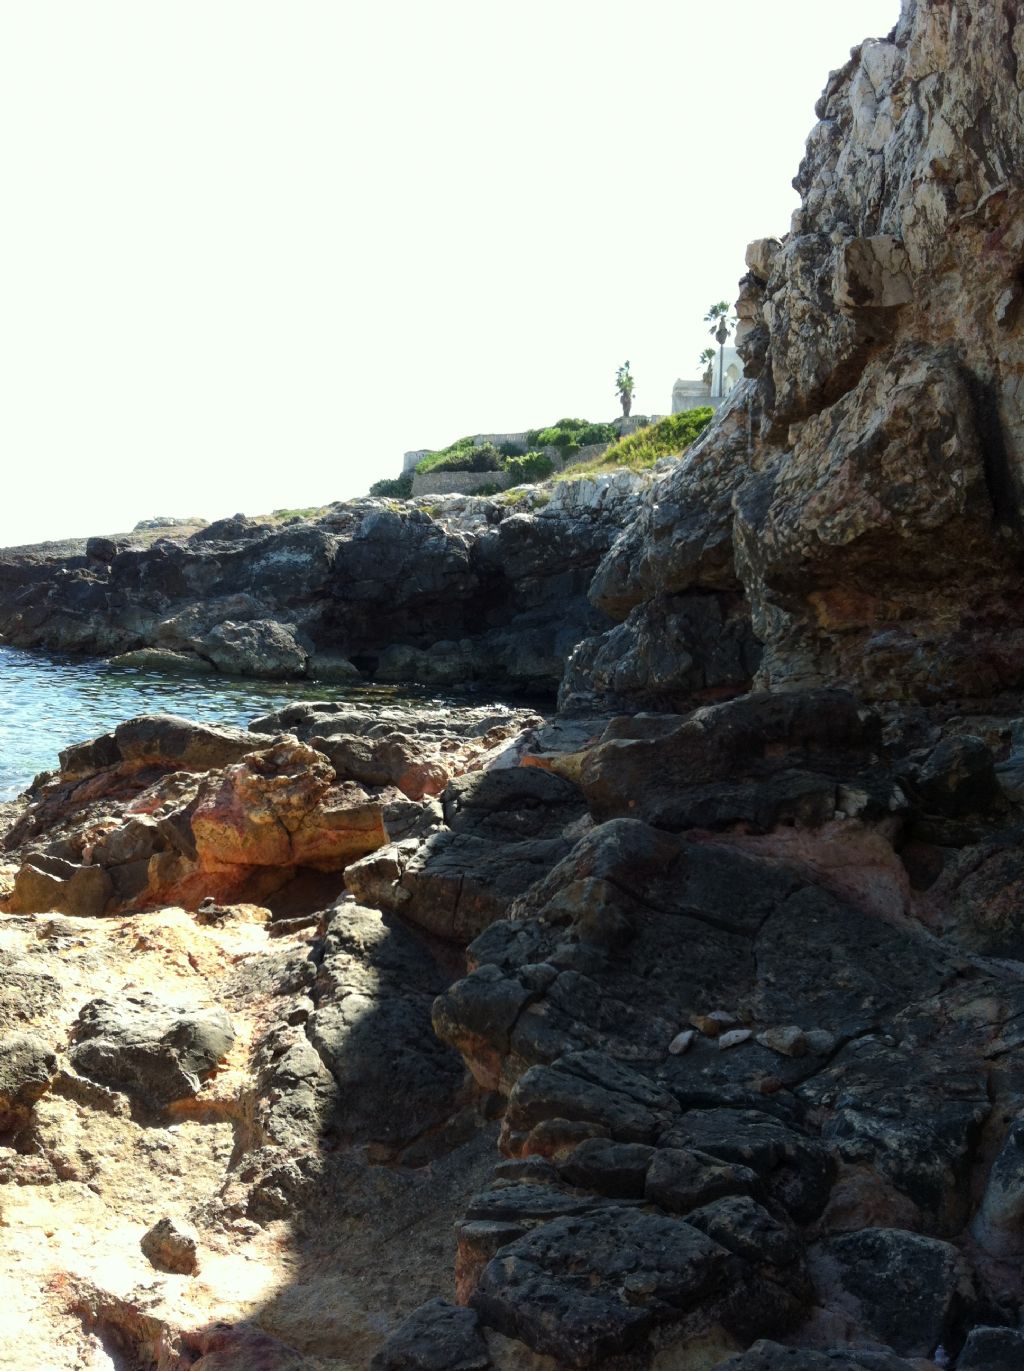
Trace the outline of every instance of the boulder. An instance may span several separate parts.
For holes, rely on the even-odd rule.
[[[434,1299],[422,1306],[400,1324],[383,1349],[370,1362],[370,1371],[491,1371],[491,1362],[480,1330],[477,1316],[473,1310],[452,1305],[441,1299]]]
[[[730,1358],[716,1366],[715,1371],[917,1371],[917,1365],[905,1360],[892,1351],[837,1348],[823,1352],[784,1346],[767,1339],[760,1339],[743,1354]]]
[[[896,1229],[869,1229],[828,1239],[813,1252],[811,1270],[821,1304],[841,1298],[853,1311],[853,1325],[865,1339],[876,1340],[905,1356],[930,1357],[937,1347],[956,1346],[978,1301],[973,1276],[964,1256],[952,1245],[923,1235]]]
[[[970,1330],[956,1365],[958,1371],[1016,1371],[1024,1362],[1024,1332],[1004,1327],[978,1327]]]
[[[33,1105],[48,1089],[57,1072],[57,1056],[47,1043],[31,1033],[17,1032],[0,1036],[0,1132],[5,1132],[23,1123]]]
[[[266,619],[256,619],[245,623],[223,622],[211,628],[199,645],[201,652],[218,670],[231,675],[277,678],[291,678],[306,675],[309,654],[298,642],[294,626]]]
[[[192,652],[181,652],[159,647],[146,647],[120,654],[110,659],[109,664],[112,668],[139,670],[164,674],[208,674],[216,670],[211,662]]]
[[[354,857],[373,850],[386,842],[381,805],[356,786],[333,787],[334,772],[327,758],[308,745],[287,738],[266,749],[251,752],[244,760],[207,779],[200,790],[189,820],[201,868],[307,866],[339,870]]]
[[[687,718],[663,718],[652,736],[644,721],[613,721],[597,746],[584,753],[578,779],[597,821],[628,815],[667,828],[718,827],[741,822],[757,831],[797,819],[814,827],[832,818],[837,808],[836,783],[851,778],[873,761],[880,742],[880,724],[847,692],[833,689],[771,695],[759,693],[702,709]]]
[[[1003,1258],[1018,1257],[1024,1254],[1024,1117],[1013,1121],[989,1174],[980,1206],[972,1225],[973,1236],[984,1250],[994,1256]]]
[[[75,1045],[69,1054],[76,1070],[107,1086],[133,1095],[146,1106],[161,1107],[176,1099],[195,1095],[229,1050],[235,1035],[227,1014],[218,1007],[198,1007],[176,1004],[145,992],[124,993],[116,1000],[99,998],[89,1001],[80,1011],[75,1028]]]
[[[75,916],[93,917],[102,915],[116,890],[108,873],[98,864],[81,865],[43,853],[33,853],[17,872],[9,907],[14,913],[57,912]]]
[[[411,799],[420,800],[426,795],[438,795],[443,791],[451,775],[439,756],[424,755],[424,749],[412,740],[399,735],[377,739],[340,735],[326,737],[314,735],[309,742],[330,760],[338,778],[375,786],[394,785]]]
[[[172,715],[143,715],[121,724],[114,731],[114,741],[120,761],[131,766],[163,766],[173,770],[206,771],[224,767],[240,760],[254,749],[253,737],[246,730],[203,724]],[[64,769],[66,755],[72,764],[78,761],[77,757],[61,753],[61,764]]]
[[[484,1269],[470,1304],[491,1327],[570,1368],[598,1365],[605,1359],[643,1350],[654,1332],[682,1352],[688,1343],[706,1339],[710,1329],[742,1335],[750,1320],[759,1317],[782,1328],[796,1308],[777,1300],[771,1311],[769,1287],[758,1283],[755,1267],[732,1254],[692,1225],[656,1214],[609,1205],[594,1214],[557,1218],[506,1244]]]
[[[559,839],[539,839],[521,842],[497,842],[470,834],[445,831],[429,836],[425,842],[405,842],[386,847],[345,868],[345,884],[357,900],[403,916],[421,928],[442,938],[465,943],[506,913],[511,902],[548,871],[568,851],[569,842]]]

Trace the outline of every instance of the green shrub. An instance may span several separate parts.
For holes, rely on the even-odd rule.
[[[507,458],[504,463],[504,468],[516,485],[538,482],[547,478],[554,470],[554,463],[551,458],[541,451],[531,451],[522,456]]]
[[[564,418],[547,428],[532,431],[527,435],[531,447],[555,447],[563,457],[575,455],[582,446],[603,442],[611,442],[616,436],[616,430],[611,423],[593,423],[584,419]]]
[[[477,472],[500,471],[503,466],[503,459],[497,449],[490,443],[457,451],[440,462],[433,465],[430,469],[436,472],[451,472],[458,471]]]
[[[448,460],[475,447],[473,436],[467,436],[460,439],[441,450],[429,453],[416,464],[415,471],[420,475],[436,469]]]
[[[412,473],[404,473],[395,479],[382,479],[372,484],[369,490],[369,494],[376,497],[406,499],[410,498],[412,494]]]
[[[515,457],[523,455],[527,452],[526,446],[522,442],[506,441],[499,445],[498,450],[503,457]]]

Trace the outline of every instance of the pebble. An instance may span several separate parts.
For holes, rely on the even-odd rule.
[[[829,1055],[834,1049],[838,1040],[835,1035],[826,1030],[820,1029],[806,1030],[805,1036],[808,1050],[815,1055]]]
[[[718,1039],[718,1044],[719,1050],[725,1050],[736,1046],[752,1037],[752,1029],[739,1028],[731,1030],[722,1034]]]
[[[757,1034],[756,1040],[760,1045],[781,1055],[792,1057],[803,1056],[807,1051],[807,1038],[803,1030],[794,1024],[769,1028]]]
[[[669,1045],[668,1052],[673,1055],[681,1055],[687,1051],[691,1045],[695,1035],[695,1030],[691,1028],[680,1032],[673,1039]]]
[[[691,1025],[706,1036],[716,1038],[724,1032],[732,1028],[739,1022],[735,1015],[731,1014],[726,1011],[716,1010],[706,1015],[698,1014],[692,1015],[689,1021]]]

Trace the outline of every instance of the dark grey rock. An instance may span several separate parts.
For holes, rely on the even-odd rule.
[[[1011,1125],[1002,1147],[991,1168],[981,1203],[972,1225],[972,1233],[983,1249],[995,1257],[1017,1257],[1024,1253],[1024,1118],[1017,1118]]]
[[[700,1152],[677,1148],[664,1148],[656,1152],[647,1171],[645,1193],[647,1198],[668,1211],[686,1215],[691,1211],[728,1195],[751,1195],[758,1187],[758,1176],[748,1167],[718,1160]]]
[[[980,1327],[970,1331],[956,1364],[957,1371],[1019,1371],[1024,1364],[1024,1332],[1008,1328]]]
[[[227,1014],[219,1007],[178,1006],[144,992],[123,995],[119,1000],[94,999],[81,1008],[75,1028],[76,1044],[69,1055],[77,1071],[115,1089],[126,1091],[147,1105],[160,1106],[178,1098],[196,1094],[204,1078],[215,1069],[234,1041],[234,1032]]]
[[[687,1221],[707,1234],[730,1251],[748,1260],[788,1268],[802,1258],[803,1246],[795,1229],[783,1223],[748,1195],[729,1195],[687,1214]]]
[[[815,1251],[812,1272],[822,1303],[835,1296],[856,1302],[856,1321],[866,1337],[877,1340],[904,1356],[930,1356],[938,1346],[951,1347],[958,1343],[977,1301],[972,1273],[961,1253],[949,1244],[936,1239],[898,1229],[869,1229],[828,1239]]]
[[[765,1112],[748,1109],[691,1109],[664,1129],[658,1139],[662,1146],[692,1149],[749,1170],[760,1178],[764,1194],[780,1205],[799,1223],[809,1222],[820,1214],[828,1199],[834,1174],[834,1164],[829,1154],[817,1139],[801,1133]]]
[[[644,1194],[647,1172],[652,1160],[657,1154],[654,1148],[640,1143],[620,1143],[601,1138],[591,1138],[581,1143],[559,1167],[560,1175],[571,1184],[589,1189],[610,1198],[641,1198]]]
[[[452,782],[442,796],[446,824],[455,831],[508,842],[539,838],[558,839],[565,827],[585,814],[585,805],[578,788],[560,776],[537,767],[512,767],[483,772],[471,773]]]
[[[120,759],[126,762],[158,764],[177,770],[204,771],[220,768],[238,761],[261,745],[246,730],[206,725],[173,715],[144,715],[128,721],[115,729],[114,736]]]
[[[32,1033],[17,1032],[0,1036],[0,1129],[6,1129],[22,1121],[28,1111],[46,1091],[57,1072],[57,1056],[48,1044]]]
[[[546,1119],[560,1119],[593,1123],[603,1127],[615,1141],[648,1143],[652,1142],[662,1122],[679,1112],[674,1098],[637,1073],[597,1052],[577,1052],[561,1057],[551,1066],[533,1066],[519,1078],[510,1096],[505,1121],[510,1131],[523,1132]]]
[[[744,1353],[728,1359],[717,1367],[714,1371],[914,1371],[913,1365],[892,1352],[878,1351],[864,1352],[852,1349],[837,1349],[822,1352],[783,1346],[768,1339],[760,1339]]]
[[[497,842],[470,834],[443,831],[422,842],[396,845],[378,850],[345,869],[345,885],[360,901],[397,914],[438,937],[461,942],[469,940],[506,913],[512,901],[554,866],[569,851],[569,843],[561,839],[542,839],[520,842]]]
[[[834,815],[836,781],[849,779],[875,761],[881,738],[880,722],[844,690],[828,689],[769,694],[757,693],[696,711],[672,732],[655,739],[628,736],[628,728],[604,740],[587,754],[581,772],[581,786],[597,821],[628,815],[671,830],[725,826],[739,821],[762,831],[779,822],[821,823]]]
[[[370,1371],[489,1371],[491,1364],[479,1327],[478,1315],[473,1310],[452,1305],[441,1299],[434,1299],[419,1308],[402,1323],[370,1363]]]
[[[651,1214],[608,1207],[596,1215],[555,1219],[508,1245],[485,1268],[470,1303],[488,1324],[571,1367],[584,1367],[635,1348],[657,1324],[669,1321],[683,1323],[687,1315],[723,1299],[739,1277],[742,1263],[688,1224]]]
[[[901,780],[909,788],[912,798],[925,812],[959,819],[969,814],[990,813],[1007,807],[996,774],[993,752],[981,738],[961,734],[948,737],[937,744],[920,765],[906,768],[901,772]]]
[[[797,1089],[798,1096],[822,1110],[822,1137],[842,1160],[854,1166],[868,1166],[914,1204],[930,1223],[952,1234],[965,1222],[966,1179],[980,1130],[991,1109],[983,1075],[965,1051],[952,1051],[941,1035],[934,1044],[898,1046],[873,1035],[848,1043],[828,1068],[817,1073]]]

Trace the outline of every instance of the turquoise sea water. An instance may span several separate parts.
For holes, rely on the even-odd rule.
[[[312,682],[264,682],[218,676],[178,676],[134,669],[113,668],[100,659],[46,656],[0,646],[0,799],[9,799],[21,792],[38,772],[57,767],[60,749],[101,734],[124,720],[145,713],[173,713],[201,721],[244,726],[253,719],[293,700],[310,699],[410,702],[426,710],[451,706],[454,697],[412,692],[407,688],[334,686]]]

